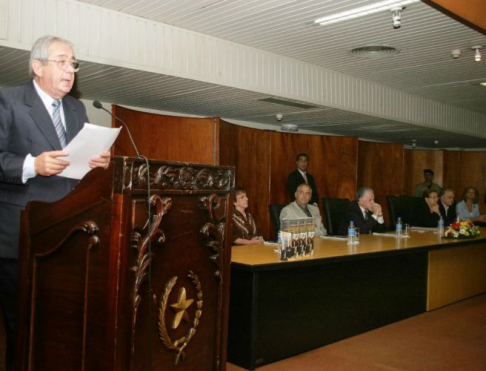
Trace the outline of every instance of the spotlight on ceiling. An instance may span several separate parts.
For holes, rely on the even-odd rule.
[[[476,62],[480,62],[482,60],[482,56],[480,52],[480,49],[482,49],[482,46],[478,45],[474,46],[472,46],[471,49],[475,51],[474,59]]]
[[[275,116],[277,121],[281,121],[283,118],[283,114],[281,113],[277,113]]]
[[[416,142],[418,142],[414,139],[410,142],[412,142],[412,148],[416,148]]]
[[[401,13],[404,8],[402,7],[391,8],[390,10],[392,14],[392,18],[393,28],[396,29],[397,29],[401,27]]]
[[[451,54],[454,59],[458,59],[461,55],[461,49],[455,49],[451,51]]]

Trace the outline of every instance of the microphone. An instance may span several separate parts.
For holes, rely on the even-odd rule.
[[[108,110],[104,108],[102,104],[98,100],[94,100],[96,101],[93,101],[93,106],[98,109],[101,109],[105,111],[118,121],[121,122],[127,131],[133,147],[136,153],[136,158],[141,158],[141,156],[135,143],[133,139],[130,131],[127,125],[123,120],[116,116]]]

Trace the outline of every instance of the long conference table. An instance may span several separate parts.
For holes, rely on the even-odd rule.
[[[412,231],[410,237],[398,239],[392,236],[361,235],[359,245],[348,246],[345,240],[314,238],[314,256],[280,263],[272,245],[234,246],[232,250],[231,285],[228,343],[228,361],[244,368],[251,369],[295,355],[437,308],[486,292],[486,228],[481,228],[481,238],[456,240],[442,238],[432,231]]]

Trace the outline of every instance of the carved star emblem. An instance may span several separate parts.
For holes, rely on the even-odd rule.
[[[186,300],[186,291],[184,287],[179,289],[178,301],[175,303],[170,305],[176,313],[172,323],[172,328],[175,329],[179,326],[182,319],[188,322],[190,321],[189,316],[186,310],[193,303],[193,299]]]

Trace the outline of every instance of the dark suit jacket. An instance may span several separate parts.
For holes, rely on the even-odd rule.
[[[345,211],[343,219],[340,226],[338,234],[342,235],[346,235],[348,227],[351,221],[353,221],[355,226],[360,228],[360,234],[367,234],[371,232],[377,232],[381,233],[386,230],[385,223],[381,224],[371,216],[373,214],[369,211],[367,211],[368,217],[366,221],[357,201],[352,201],[349,205]]]
[[[445,208],[441,201],[439,199],[439,208],[440,212],[443,217],[445,226],[448,226],[455,222],[457,216],[456,211],[456,203],[454,202],[452,206],[449,207],[447,215],[446,214]]]
[[[51,117],[42,102],[35,89],[32,80],[22,86],[0,89],[0,223],[9,225],[8,234],[1,237],[0,250],[0,257],[13,258],[18,257],[18,227],[21,221],[12,217],[2,205],[7,205],[22,210],[28,202],[33,200],[38,201],[51,202],[59,200],[68,194],[78,182],[74,180],[57,176],[46,177],[38,175],[30,179],[24,184],[22,180],[23,165],[26,155],[30,153],[34,157],[46,151],[62,150]],[[78,100],[70,96],[64,96],[63,101],[63,107],[66,123],[66,133],[68,142],[81,130],[85,122],[88,122],[84,105]]]
[[[424,200],[414,212],[412,219],[411,225],[414,226],[425,227],[430,228],[434,228],[438,227],[439,215],[435,213],[431,213],[428,205]]]
[[[289,175],[287,181],[287,187],[290,197],[291,202],[295,201],[295,193],[297,188],[300,184],[307,183],[297,168],[296,170]],[[319,196],[316,187],[314,179],[312,175],[308,173],[306,173],[307,180],[309,185],[312,189],[312,197],[310,202],[311,204],[316,203],[318,206],[319,200]]]

